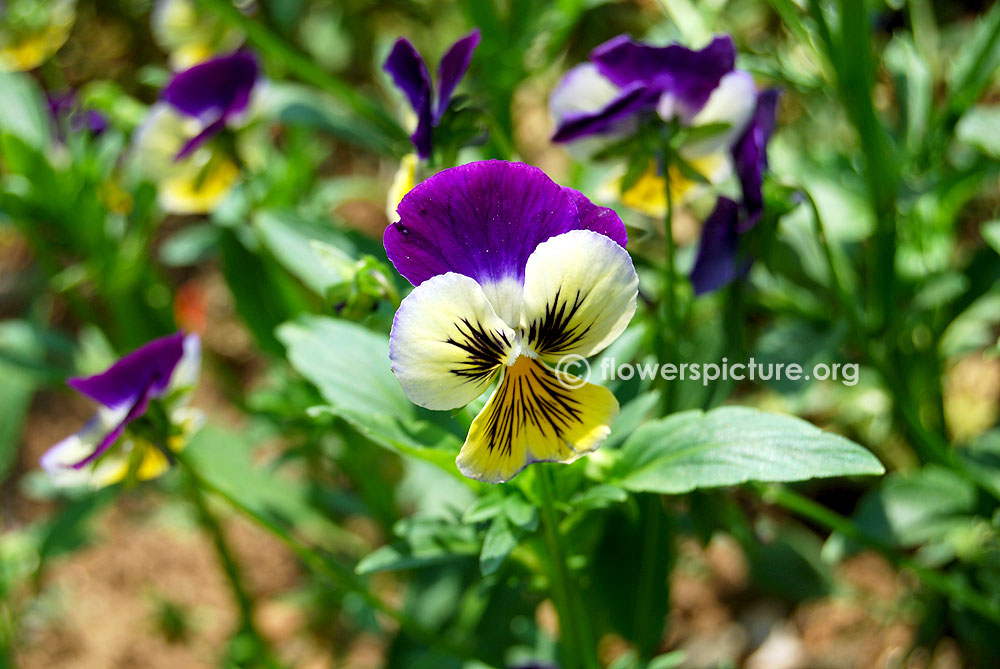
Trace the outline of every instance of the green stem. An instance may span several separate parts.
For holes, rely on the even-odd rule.
[[[962,605],[976,612],[996,624],[1000,624],[1000,608],[993,602],[987,598],[958,584],[941,573],[924,567],[912,559],[897,553],[893,548],[866,534],[853,522],[810,499],[784,487],[776,486],[770,487],[758,486],[765,500],[772,502],[794,513],[867,546],[879,552],[897,567],[910,570],[927,586],[950,598],[954,602]]]
[[[245,585],[241,570],[230,549],[220,524],[209,508],[198,478],[189,471],[187,476],[189,497],[198,515],[199,522],[209,535],[234,597],[239,611],[241,631],[248,633],[263,643],[254,623],[253,616],[253,600]]]
[[[600,669],[596,653],[596,645],[593,641],[585,611],[575,594],[570,582],[568,566],[559,535],[559,526],[554,504],[553,485],[548,467],[543,462],[535,468],[541,499],[541,515],[551,565],[550,578],[553,597],[559,615],[564,667],[582,667],[586,669]]]
[[[201,489],[221,497],[233,507],[276,537],[310,570],[338,589],[358,595],[376,611],[394,620],[405,633],[418,642],[466,661],[484,662],[474,651],[463,644],[456,643],[427,628],[404,613],[388,605],[371,592],[353,571],[322,555],[315,549],[298,540],[284,527],[210,482],[198,474],[183,452],[175,452],[174,456],[179,465],[197,482]]]
[[[263,25],[244,15],[227,0],[197,0],[202,6],[237,27],[246,35],[248,42],[262,52],[281,62],[299,78],[326,91],[346,104],[358,115],[371,123],[385,133],[390,141],[399,145],[399,155],[408,150],[409,143],[401,127],[382,107],[358,91],[357,87],[327,72],[306,56]]]
[[[898,310],[895,272],[898,168],[888,134],[878,118],[872,99],[874,83],[874,68],[871,56],[871,33],[869,17],[864,0],[842,0],[839,41],[835,45],[837,82],[841,99],[858,137],[864,160],[863,175],[868,184],[869,196],[876,224],[868,259],[869,312],[876,331],[885,333],[888,342],[896,330],[893,314]]]
[[[649,657],[656,651],[663,632],[663,617],[655,613],[657,598],[669,597],[670,592],[667,580],[673,563],[672,538],[672,520],[664,509],[660,494],[646,494],[643,503],[643,534],[640,568],[637,584],[635,615],[633,623],[633,637],[643,657]],[[659,610],[669,610],[669,606],[662,606]]]
[[[671,151],[667,138],[662,159],[662,166],[665,184],[665,203],[664,226],[665,247],[664,280],[664,311],[661,330],[664,346],[663,352],[670,363],[678,363],[678,346],[677,339],[679,330],[676,299],[676,278],[675,263],[676,247],[673,235],[673,199],[670,180],[670,157]],[[663,390],[663,415],[669,415],[675,408],[676,383],[667,382]]]

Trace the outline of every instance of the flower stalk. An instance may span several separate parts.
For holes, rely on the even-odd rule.
[[[536,468],[536,476],[541,501],[540,510],[549,557],[551,590],[559,616],[563,666],[590,669],[599,669],[600,665],[596,653],[596,643],[593,639],[586,613],[571,585],[569,570],[559,534],[559,525],[554,503],[553,486],[548,468],[544,464]]]

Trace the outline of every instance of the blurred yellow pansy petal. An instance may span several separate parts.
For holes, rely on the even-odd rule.
[[[412,153],[406,155],[402,158],[398,169],[388,192],[386,210],[387,217],[390,223],[399,222],[399,216],[396,210],[401,200],[416,184],[416,171],[418,163],[418,156]]]
[[[213,157],[206,166],[193,165],[191,170],[162,179],[158,185],[158,200],[161,207],[166,211],[179,214],[197,214],[210,212],[222,202],[239,179],[240,173],[236,165],[226,158]]]

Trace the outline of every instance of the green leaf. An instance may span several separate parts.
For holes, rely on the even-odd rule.
[[[574,512],[608,507],[614,504],[624,502],[628,496],[625,490],[617,486],[606,484],[600,484],[593,486],[571,498],[569,504]]]
[[[0,480],[1,482],[16,458],[23,423],[36,387],[37,377],[31,370],[32,366],[42,363],[44,352],[30,325],[22,321],[5,321],[0,324],[0,377],[3,381],[0,385]]]
[[[984,223],[980,226],[980,232],[984,240],[993,250],[1000,254],[1000,220],[996,220]],[[1000,127],[998,127],[998,133],[1000,133]]]
[[[480,555],[480,569],[483,576],[487,576],[496,572],[510,553],[516,548],[518,541],[506,516],[500,515],[495,517],[486,533]]]
[[[254,215],[253,224],[262,242],[285,268],[319,296],[325,297],[330,286],[350,280],[350,276],[336,270],[329,262],[325,262],[321,253],[312,242],[319,241],[341,250],[349,256],[355,253],[354,245],[342,234],[329,225],[302,219],[289,211],[263,210]]]
[[[349,112],[335,100],[306,86],[281,82],[272,82],[269,94],[270,112],[281,123],[315,129],[327,133],[331,136],[383,154],[394,154],[393,141],[372,124]]]
[[[280,355],[282,351],[280,343],[275,336],[275,330],[279,325],[307,309],[306,293],[291,280],[271,258],[265,255],[251,252],[235,234],[226,232],[221,238],[222,269],[234,298],[237,310],[263,349],[270,353]]]
[[[294,322],[283,324],[278,331],[278,337],[287,348],[289,361],[296,370],[317,387],[329,405],[316,410],[331,413],[347,421],[377,444],[394,451],[411,455],[433,463],[453,475],[461,477],[453,461],[460,445],[457,424],[445,414],[427,412],[413,405],[405,395],[391,370],[388,355],[388,338],[354,323],[325,317],[305,316]]]
[[[877,459],[862,447],[840,436],[823,431],[801,419],[742,407],[724,407],[705,413],[696,410],[680,413],[649,423],[637,430],[623,446],[611,480],[628,490],[675,494],[705,488],[734,485],[750,481],[795,481],[832,476],[882,474],[884,469]]]
[[[955,555],[954,547],[948,545],[948,539],[957,527],[971,527],[970,516],[976,506],[976,490],[972,483],[948,469],[934,465],[929,465],[915,472],[895,473],[885,478],[880,487],[867,493],[862,499],[853,518],[856,525],[867,535],[885,544],[907,548],[912,548],[928,544],[935,544],[933,562],[947,561]],[[839,535],[833,535],[824,550],[826,556],[838,558],[861,547]],[[973,465],[986,469],[988,465],[983,461]]]
[[[952,66],[948,77],[949,89],[949,106],[952,111],[959,114],[977,99],[1000,63],[1000,5],[995,5],[985,14],[980,16],[973,29],[969,38],[964,40],[960,49],[949,61]]]
[[[418,515],[398,522],[393,529],[400,539],[378,549],[361,560],[356,567],[356,573],[366,574],[382,571],[394,571],[439,565],[474,556],[480,552],[481,544],[476,538],[476,530],[473,526],[456,524],[445,519]]]
[[[605,450],[616,448],[648,418],[659,404],[660,400],[660,391],[643,392],[622,406],[619,414],[611,425],[611,433],[602,446]]]
[[[959,141],[982,152],[986,155],[995,158],[1000,156],[1000,106],[976,106],[967,111],[958,122],[956,129],[956,136]]]
[[[254,445],[245,435],[216,426],[208,425],[197,433],[184,451],[185,458],[200,477],[225,494],[258,513],[309,537],[312,542],[340,551],[361,554],[367,548],[361,540],[333,523],[324,511],[315,505],[317,495],[308,482],[284,475],[272,467],[254,464]]]
[[[673,669],[682,665],[686,657],[686,652],[683,650],[675,650],[658,656],[652,659],[646,669]]]
[[[178,231],[165,240],[159,249],[159,259],[166,265],[172,267],[181,267],[193,265],[206,258],[218,244],[221,234],[220,229],[215,225],[205,223],[192,225]]]
[[[89,544],[93,534],[91,523],[96,514],[110,502],[116,498],[119,491],[119,487],[111,487],[87,493],[81,497],[68,502],[46,523],[39,547],[39,556],[43,563],[50,558],[65,554]]]
[[[885,49],[885,58],[886,66],[894,78],[900,99],[900,109],[905,112],[905,123],[907,143],[912,147],[918,147],[927,132],[933,95],[933,87],[934,81],[932,71],[909,35],[897,33]]]
[[[36,149],[46,147],[50,141],[50,118],[44,105],[42,92],[35,80],[26,74],[0,71],[0,134],[7,133],[15,135],[27,145]]]
[[[796,524],[782,524],[772,529],[774,536],[767,541],[754,547],[748,554],[751,581],[755,588],[782,599],[795,602],[822,597],[829,594],[833,587],[834,579],[831,567],[821,559],[822,544],[814,532]]]
[[[462,518],[462,522],[466,524],[475,524],[489,520],[500,514],[504,509],[504,499],[502,493],[497,489],[492,489],[489,493],[475,500],[466,510]]]
[[[529,531],[533,531],[537,528],[538,520],[538,516],[536,507],[525,499],[520,493],[514,492],[506,497],[504,501],[504,513],[509,521],[523,530]]]

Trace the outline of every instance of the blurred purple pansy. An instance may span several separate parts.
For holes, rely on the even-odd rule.
[[[626,35],[619,35],[591,51],[590,62],[571,69],[564,77],[550,98],[550,108],[557,120],[557,129],[552,141],[567,142],[594,135],[612,134],[628,128],[629,122],[640,116],[657,112],[666,120],[676,116],[689,123],[706,104],[725,76],[734,70],[735,49],[729,36],[719,36],[703,49],[693,50],[676,44],[660,47],[635,42]]]
[[[741,185],[742,199],[740,203],[721,196],[703,226],[696,260],[690,276],[696,295],[719,289],[735,280],[745,277],[749,270],[752,260],[741,247],[744,234],[755,226],[763,213],[763,176],[767,169],[767,143],[774,129],[778,91],[770,88],[759,95],[754,115],[746,130],[733,146],[732,153],[736,173]]]
[[[108,122],[105,116],[98,111],[81,106],[75,92],[71,90],[55,93],[46,93],[49,110],[55,124],[57,136],[62,137],[64,123],[71,132],[88,132],[95,136],[100,135],[108,128]]]
[[[475,30],[454,43],[445,54],[439,64],[437,76],[437,98],[435,102],[432,82],[425,62],[412,44],[405,38],[397,39],[383,67],[391,75],[396,86],[403,92],[417,117],[417,126],[410,138],[420,157],[426,160],[431,154],[433,129],[438,124],[448,107],[455,89],[467,71],[473,54],[481,39],[479,29]]]
[[[175,75],[163,90],[162,99],[182,115],[195,118],[203,124],[201,131],[185,143],[176,156],[177,161],[182,159],[220,132],[246,109],[259,75],[259,68],[256,58],[249,52],[242,50],[200,63]]]
[[[559,371],[561,361],[577,361],[601,351],[622,333],[636,309],[637,277],[627,250],[624,225],[612,210],[596,206],[578,192],[557,185],[536,167],[503,161],[482,161],[444,170],[416,186],[400,201],[400,220],[387,228],[384,242],[389,257],[399,272],[416,285],[397,310],[390,337],[390,357],[393,371],[411,401],[430,410],[455,410],[480,396],[499,378],[495,391],[472,424],[456,465],[468,477],[494,483],[509,480],[530,463],[541,461],[569,462],[599,447],[619,409],[610,391]]]
[[[65,479],[76,481],[80,477],[66,476],[74,471],[78,472],[99,461],[123,435],[130,424],[143,416],[153,401],[163,398],[170,399],[173,405],[180,405],[183,398],[196,382],[200,365],[200,341],[197,335],[178,333],[152,341],[122,358],[102,373],[93,376],[69,378],[67,385],[99,404],[98,414],[78,433],[57,444],[43,455],[40,465],[57,481]]]

